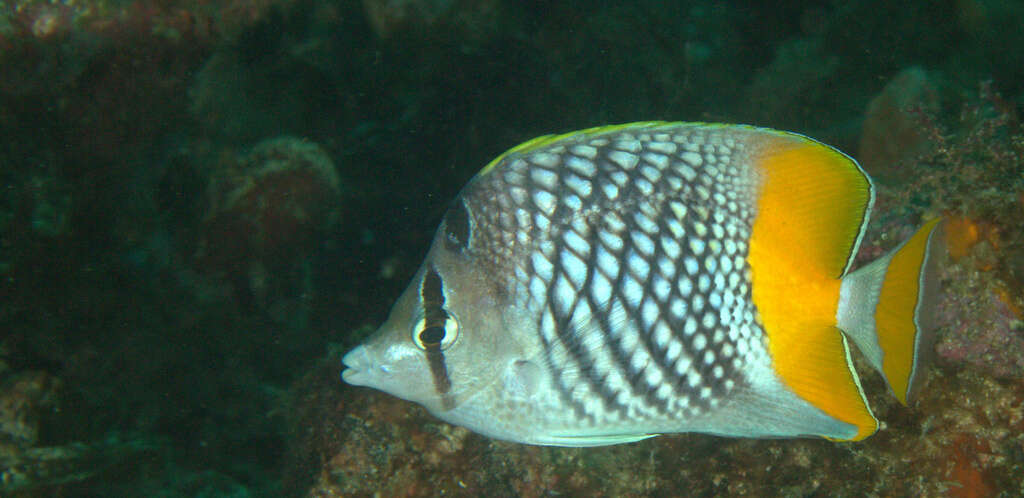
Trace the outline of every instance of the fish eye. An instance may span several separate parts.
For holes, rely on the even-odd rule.
[[[448,349],[457,340],[459,333],[459,325],[455,318],[449,314],[445,319],[443,326],[437,325],[427,327],[425,318],[421,318],[415,325],[412,330],[412,338],[414,343],[421,349],[427,350],[429,346],[439,344],[442,351]]]

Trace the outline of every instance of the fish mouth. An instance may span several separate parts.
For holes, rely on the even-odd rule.
[[[371,371],[373,362],[365,346],[360,345],[346,353],[342,359],[342,363],[346,367],[342,373],[342,380],[350,385],[361,386],[365,386],[369,385],[369,371]]]

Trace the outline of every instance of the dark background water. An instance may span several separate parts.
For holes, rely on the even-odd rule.
[[[369,463],[331,460],[351,432],[323,434],[309,427],[324,419],[365,420],[341,404],[328,412],[322,403],[364,395],[339,384],[337,357],[378,325],[418,264],[449,201],[478,169],[506,149],[538,135],[640,120],[741,122],[802,132],[850,152],[880,181],[882,206],[901,208],[874,234],[880,248],[889,232],[901,235],[927,213],[963,215],[964,231],[991,245],[981,284],[996,311],[947,307],[949,331],[970,311],[1005,325],[1006,331],[941,350],[943,376],[977,371],[977,379],[996,378],[1010,408],[1024,375],[1018,361],[990,355],[1020,347],[1019,311],[1024,259],[1014,248],[1023,196],[1019,113],[1024,101],[1024,6],[1018,2],[728,2],[441,0],[239,0],[209,3],[197,0],[60,2],[14,0],[0,3],[0,425],[0,493],[22,496],[301,495],[314,483],[342,494],[369,492],[397,478],[410,494],[433,494],[437,482],[380,471],[388,453]],[[936,475],[983,492],[1007,491],[1007,478],[1023,461],[1020,440],[994,440],[965,429],[937,443]],[[502,488],[509,493],[611,491],[592,483],[575,487],[537,479],[535,486]],[[1002,458],[982,475],[956,473],[962,454],[988,452]],[[1013,416],[988,426],[1013,431]],[[793,494],[821,492],[797,487]]]

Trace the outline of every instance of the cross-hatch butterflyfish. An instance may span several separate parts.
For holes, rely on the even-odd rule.
[[[872,182],[856,161],[838,150],[799,134],[741,125],[642,122],[537,138],[506,151],[480,171],[457,196],[444,218],[425,261],[377,334],[345,355],[343,379],[350,384],[368,386],[420,404],[441,419],[494,438],[539,445],[594,446],[635,441],[663,433],[698,432],[737,437],[819,436],[835,440],[860,440],[878,430],[851,359],[851,342],[880,373],[898,400],[906,404],[921,384],[933,342],[932,302],[936,293],[938,257],[944,249],[939,220],[930,221],[894,251],[852,272],[851,267],[875,201]]]

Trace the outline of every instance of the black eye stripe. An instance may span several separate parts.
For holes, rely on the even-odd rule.
[[[421,286],[421,295],[424,317],[424,329],[416,332],[424,347],[436,392],[441,395],[442,403],[445,409],[451,409],[454,405],[454,400],[449,393],[451,386],[444,355],[441,349],[441,344],[445,337],[446,332],[445,325],[448,315],[444,308],[445,301],[443,289],[443,280],[435,268],[431,265],[425,273]]]
[[[424,314],[425,328],[440,327],[443,332],[444,327],[444,323],[448,316],[447,312],[444,310],[445,302],[443,287],[443,280],[432,265],[425,274],[421,286],[421,297]]]
[[[441,308],[444,306],[443,281],[435,268],[431,266],[424,275],[421,285],[421,296],[424,308],[436,307]]]
[[[447,212],[444,218],[444,231],[445,235],[444,239],[445,247],[452,251],[460,252],[468,247],[471,233],[471,228],[469,214],[462,199],[457,199]]]

